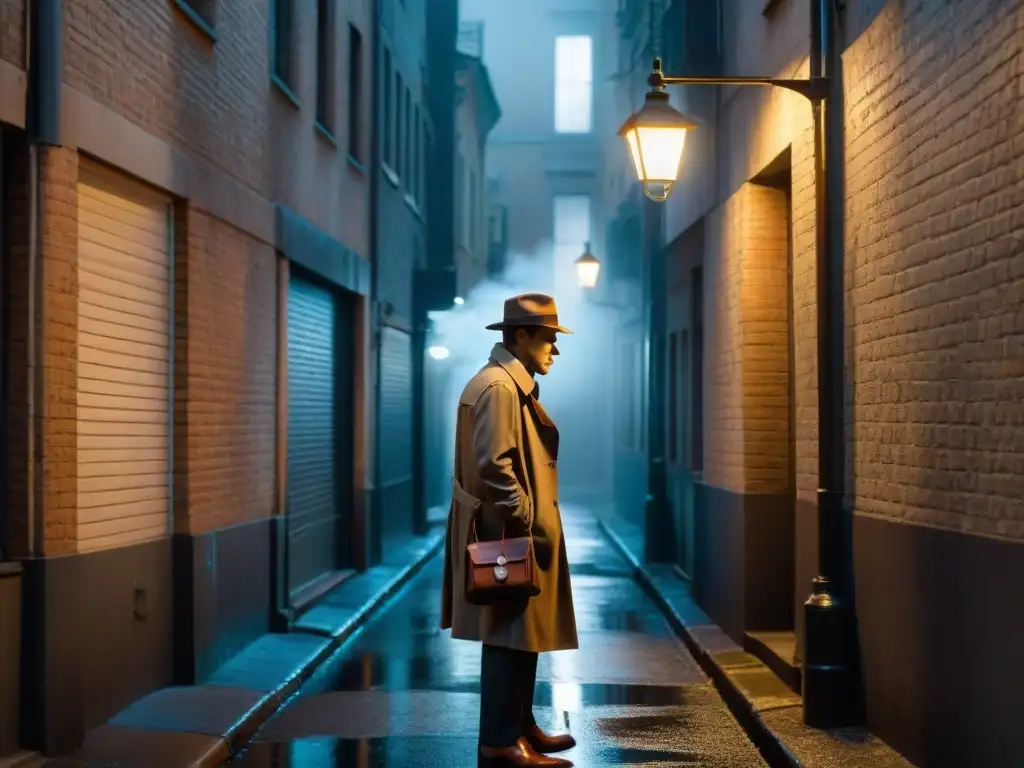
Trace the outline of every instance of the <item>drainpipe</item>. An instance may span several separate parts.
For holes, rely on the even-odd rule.
[[[371,263],[371,285],[369,301],[370,341],[366,362],[372,367],[371,399],[373,415],[367,455],[372,464],[372,486],[370,497],[364,505],[362,552],[354,552],[359,568],[368,568],[375,562],[377,547],[375,542],[379,532],[380,487],[379,430],[381,391],[380,362],[380,313],[378,305],[379,297],[379,226],[381,159],[381,110],[382,102],[380,77],[382,49],[381,40],[382,17],[381,0],[372,0],[372,24],[373,32],[372,51],[373,71],[370,160],[369,164],[370,186],[369,244]]]
[[[43,379],[41,365],[43,357],[42,331],[44,314],[42,260],[41,256],[42,222],[41,213],[44,188],[40,172],[43,157],[38,148],[61,146],[62,41],[62,0],[34,0],[27,15],[28,79],[26,118],[29,141],[28,321],[26,359],[27,378],[28,460],[27,486],[28,554],[35,558],[43,554],[44,531],[43,518],[43,453],[41,423],[37,412],[43,400]]]

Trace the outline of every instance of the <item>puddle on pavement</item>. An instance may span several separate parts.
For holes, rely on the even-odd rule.
[[[358,657],[342,659],[317,672],[302,688],[302,695],[306,696],[333,691],[356,691],[379,690],[396,692],[415,690],[427,690],[464,693],[479,693],[479,664],[467,665],[461,669],[451,663],[451,659],[419,656],[408,658],[385,657],[378,654],[365,654]],[[684,688],[680,686],[538,680],[535,689],[535,706],[552,706],[559,700],[572,699],[575,709],[587,706],[614,705],[670,706],[682,703],[684,699]]]
[[[358,740],[323,738],[300,739],[286,744],[256,743],[229,764],[236,768],[436,768],[475,764],[476,739],[472,737],[437,737],[404,737]],[[687,751],[674,751],[664,746],[645,748],[623,748],[605,745],[582,745],[564,754],[581,767],[594,768],[635,765],[666,766],[708,765],[707,756]]]

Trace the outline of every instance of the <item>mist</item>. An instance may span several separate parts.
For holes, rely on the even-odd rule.
[[[493,345],[501,340],[501,332],[486,330],[486,325],[502,320],[504,300],[519,293],[538,292],[554,296],[561,325],[573,331],[572,335],[560,335],[556,344],[560,353],[547,376],[537,376],[540,401],[559,429],[559,492],[561,501],[591,506],[608,501],[612,491],[612,424],[610,403],[615,379],[613,346],[614,310],[591,303],[577,282],[572,258],[559,258],[558,269],[552,269],[556,249],[546,243],[530,254],[509,252],[503,275],[482,281],[448,311],[430,313],[431,327],[428,344],[435,356],[448,355],[442,359],[427,355],[428,390],[426,406],[439,430],[432,443],[445,457],[428,457],[432,505],[447,505],[454,455],[454,428],[458,399],[466,383],[487,361]]]

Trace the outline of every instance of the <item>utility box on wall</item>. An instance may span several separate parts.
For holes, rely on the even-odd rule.
[[[0,760],[18,751],[20,739],[20,729],[21,601],[22,580],[20,566],[12,563],[0,563]]]

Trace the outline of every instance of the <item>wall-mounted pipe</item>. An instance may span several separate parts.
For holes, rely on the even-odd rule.
[[[43,452],[41,422],[38,411],[43,401],[43,379],[41,365],[44,355],[42,334],[44,315],[42,260],[42,206],[45,192],[41,166],[45,158],[39,146],[61,146],[63,47],[62,0],[33,0],[27,16],[28,80],[26,119],[29,143],[28,191],[29,195],[28,268],[28,306],[26,355],[27,391],[27,490],[28,554],[33,557],[42,556],[44,545],[43,496]]]

